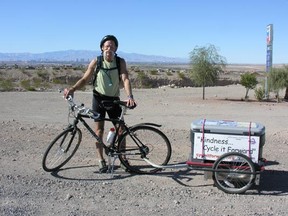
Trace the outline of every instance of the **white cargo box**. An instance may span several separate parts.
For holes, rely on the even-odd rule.
[[[248,156],[253,162],[258,163],[260,158],[262,158],[262,150],[265,143],[265,127],[260,124],[252,122],[241,122],[222,120],[212,120],[200,119],[192,122],[190,135],[192,147],[190,161],[196,161],[200,160],[205,161],[214,161],[220,156],[225,153],[230,152],[238,152]]]

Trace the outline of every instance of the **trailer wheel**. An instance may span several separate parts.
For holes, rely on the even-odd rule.
[[[214,183],[217,188],[227,193],[231,193],[238,194],[244,193],[254,184],[256,175],[255,170],[255,166],[251,159],[245,155],[240,153],[234,152],[224,154],[217,159],[213,165],[213,177]]]

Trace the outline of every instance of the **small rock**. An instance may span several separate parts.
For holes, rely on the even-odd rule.
[[[65,199],[66,200],[70,200],[73,196],[74,195],[68,194],[67,195]]]

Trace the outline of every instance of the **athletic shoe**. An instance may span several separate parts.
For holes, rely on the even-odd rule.
[[[106,173],[108,170],[108,166],[106,164],[105,160],[99,160],[99,173]]]

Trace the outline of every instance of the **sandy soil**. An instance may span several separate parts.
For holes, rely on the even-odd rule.
[[[88,133],[84,133],[83,141],[78,151],[69,163],[56,173],[52,174],[46,172],[42,169],[41,164],[43,153],[49,143],[67,124],[67,105],[59,93],[53,92],[5,92],[0,93],[1,108],[0,117],[1,128],[0,133],[1,150],[0,159],[1,164],[0,187],[0,215],[178,215],[287,215],[288,191],[288,173],[287,169],[288,161],[286,154],[288,151],[287,102],[278,103],[270,102],[257,102],[253,100],[253,92],[249,93],[252,101],[246,102],[240,100],[245,95],[245,89],[241,86],[236,85],[232,86],[206,88],[206,100],[202,100],[202,88],[186,88],[176,89],[166,88],[145,90],[141,89],[133,90],[139,106],[125,115],[127,123],[131,125],[142,122],[152,122],[162,124],[161,130],[169,137],[173,150],[170,163],[185,163],[191,150],[190,131],[192,121],[202,118],[220,120],[250,121],[260,123],[265,126],[266,140],[264,147],[263,157],[267,159],[266,169],[261,175],[260,185],[252,188],[242,195],[232,194],[227,194],[214,187],[211,179],[205,181],[203,173],[185,169],[167,169],[156,175],[135,175],[127,173],[120,169],[116,169],[114,177],[109,174],[100,174],[94,171],[98,170],[94,144]],[[76,100],[90,106],[91,102],[91,94],[87,92],[77,92],[75,96]]]

